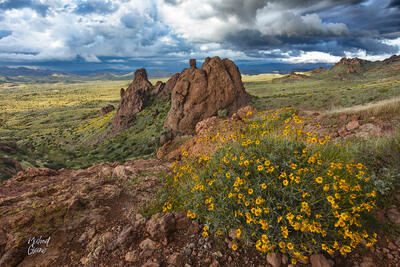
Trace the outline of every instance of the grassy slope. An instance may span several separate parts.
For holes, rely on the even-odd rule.
[[[151,99],[151,106],[138,115],[135,127],[98,146],[94,149],[86,145],[86,142],[102,132],[91,122],[98,121],[98,112],[100,108],[108,104],[112,104],[117,107],[120,100],[119,92],[121,87],[126,88],[131,80],[124,81],[94,81],[75,84],[60,83],[54,84],[18,84],[14,86],[0,86],[0,107],[2,111],[0,115],[0,145],[10,142],[17,142],[19,149],[16,154],[8,155],[0,150],[0,157],[5,156],[14,158],[22,163],[23,167],[32,166],[59,168],[65,167],[74,168],[83,168],[97,162],[121,160],[154,153],[157,145],[150,139],[157,140],[161,134],[163,121],[169,108],[169,102],[164,99]],[[99,120],[104,124],[102,130],[106,131],[112,116]],[[156,108],[160,113],[155,119],[153,116]],[[153,84],[158,80],[150,80]],[[77,133],[80,128],[85,130]],[[138,148],[132,149],[137,144]]]
[[[244,79],[244,86],[249,93],[256,97],[253,101],[253,105],[261,109],[269,109],[287,106],[315,109],[332,109],[340,107],[349,107],[355,105],[365,104],[391,98],[396,96],[400,96],[400,71],[397,74],[389,77],[385,75],[380,76],[376,74],[345,81],[337,79],[307,80],[301,80],[296,82],[286,83],[274,83],[268,78],[263,80],[258,78],[253,81],[250,79]]]
[[[157,145],[153,140],[157,140],[163,130],[162,123],[170,106],[167,100],[154,100],[153,104],[138,115],[138,119],[135,126],[109,141],[99,145],[95,148],[84,145],[107,129],[111,116],[98,120],[98,109],[110,103],[117,107],[120,99],[119,92],[121,87],[126,88],[131,80],[121,81],[88,81],[76,83],[48,83],[38,84],[20,83],[0,85],[0,107],[3,112],[0,113],[0,143],[10,141],[16,141],[21,151],[11,156],[22,162],[24,168],[31,165],[43,167],[59,168],[63,167],[76,168],[86,167],[96,162],[119,160],[123,161],[127,159],[154,153]],[[271,79],[283,76],[278,74],[264,74],[252,76],[243,76],[244,85],[247,91],[254,96],[252,104],[258,108],[265,109],[277,108],[287,106],[317,109],[331,109],[369,103],[394,97],[400,95],[400,73],[397,71],[390,76],[372,72],[366,76],[355,79],[343,81],[337,79],[307,80],[288,83],[272,83]],[[162,114],[153,119],[152,115],[157,107]],[[151,81],[154,85],[158,79]],[[0,157],[6,154],[0,152]]]

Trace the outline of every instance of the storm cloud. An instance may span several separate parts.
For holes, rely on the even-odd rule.
[[[345,56],[360,56],[367,59],[383,58],[391,54],[400,53],[400,0],[309,0],[305,1],[285,0],[203,0],[41,0],[0,0],[0,60],[1,64],[26,63],[39,65],[45,62],[68,62],[78,61],[82,64],[87,63],[122,68],[129,62],[151,62],[158,65],[180,63],[190,57],[199,58],[216,55],[227,57],[243,62],[330,63]]]

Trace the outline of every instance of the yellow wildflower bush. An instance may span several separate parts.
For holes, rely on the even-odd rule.
[[[174,162],[172,174],[167,183],[171,193],[164,207],[164,211],[182,208],[187,211],[187,216],[193,219],[198,219],[206,226],[203,230],[203,237],[215,232],[219,236],[235,231],[237,239],[234,250],[238,249],[238,245],[253,244],[259,252],[267,253],[280,251],[289,255],[294,263],[298,261],[307,262],[309,255],[323,251],[330,254],[339,253],[344,255],[350,252],[364,240],[367,246],[372,246],[376,241],[376,234],[366,232],[363,216],[371,211],[375,206],[376,193],[368,175],[368,169],[361,163],[347,162],[325,151],[330,138],[302,131],[305,118],[298,117],[291,109],[282,109],[273,112],[250,114],[245,127],[235,133],[235,137],[226,142],[212,155],[200,155],[195,159],[186,157],[180,162]],[[184,150],[183,157],[188,154]]]

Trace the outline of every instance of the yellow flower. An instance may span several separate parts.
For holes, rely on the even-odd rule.
[[[265,168],[261,165],[260,165],[257,167],[258,171],[261,171]]]
[[[323,188],[323,189],[325,192],[329,191],[329,186],[327,183]]]
[[[314,180],[318,183],[321,184],[323,182],[323,178],[322,177],[318,177]]]
[[[288,180],[284,180],[283,183],[284,186],[287,186],[289,184]]]
[[[287,247],[289,250],[293,250],[294,248],[293,244],[289,242],[287,245]]]
[[[231,175],[228,171],[225,176],[227,177],[225,178],[230,178],[231,176]]]
[[[270,164],[270,161],[268,160],[267,160],[263,163],[267,166],[271,165]]]
[[[222,231],[221,230],[217,230],[217,232],[216,232],[218,236],[221,236],[222,235]]]
[[[268,186],[264,183],[259,186],[263,189],[266,189],[267,187]]]
[[[210,210],[214,210],[214,204],[210,204],[208,208]]]
[[[245,166],[248,166],[249,165],[249,161],[247,160],[245,160],[244,163]]]
[[[236,244],[232,244],[232,250],[236,251],[238,247],[237,246]]]
[[[281,249],[285,248],[286,244],[285,246],[285,242],[281,241],[280,243],[279,241],[279,246]]]
[[[248,191],[248,194],[251,194],[249,195],[253,194],[253,189],[250,188]]]
[[[237,229],[236,232],[237,239],[238,238],[240,238],[241,234],[241,229]]]
[[[203,233],[202,231],[202,236],[204,237],[208,237],[208,232],[204,231]]]

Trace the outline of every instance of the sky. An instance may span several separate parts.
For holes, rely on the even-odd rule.
[[[241,70],[253,70],[266,71],[305,67],[324,66],[337,62],[343,57],[358,57],[370,60],[381,60],[395,54],[400,54],[400,0],[211,0],[0,0],[0,66],[29,66],[34,68],[51,69],[68,72],[99,71],[110,70],[122,72],[129,72],[141,67],[176,72],[188,66],[188,59],[195,57],[200,65],[206,56],[217,56],[230,58],[238,64]]]

